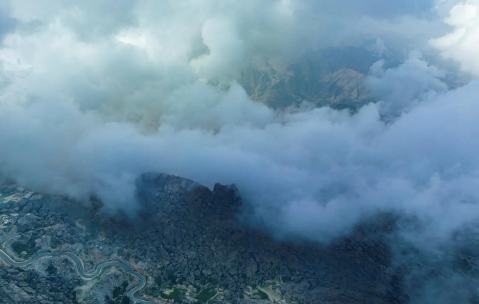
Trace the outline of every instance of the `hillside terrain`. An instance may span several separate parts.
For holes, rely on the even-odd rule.
[[[389,249],[383,242],[359,231],[351,237],[340,241],[328,247],[305,243],[277,241],[260,232],[243,225],[237,216],[242,208],[242,200],[235,186],[216,185],[212,191],[187,179],[164,174],[148,173],[138,178],[138,194],[142,206],[140,216],[133,221],[107,219],[99,214],[100,203],[96,202],[96,208],[83,207],[64,198],[39,194],[29,195],[27,190],[11,185],[2,187],[1,191],[9,201],[2,200],[0,215],[5,223],[0,229],[0,239],[3,251],[17,261],[32,259],[42,251],[55,253],[70,252],[79,258],[84,265],[85,273],[89,273],[100,263],[112,260],[122,261],[146,279],[146,286],[134,295],[146,303],[320,303],[402,303],[403,297],[397,276],[389,271],[391,262]],[[25,267],[13,267],[0,263],[0,303],[128,303],[127,291],[140,282],[121,267],[106,267],[100,275],[92,279],[81,278],[69,257],[42,257]]]
[[[303,101],[308,101],[318,105],[353,105],[362,104],[370,100],[367,89],[363,82],[372,64],[382,58],[378,55],[363,48],[351,47],[346,47],[340,49],[334,48],[321,50],[309,53],[292,62],[256,60],[248,69],[243,72],[239,82],[253,99],[263,102],[274,108],[281,108],[297,104]]]

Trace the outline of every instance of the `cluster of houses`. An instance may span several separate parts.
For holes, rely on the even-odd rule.
[[[17,217],[16,215],[0,215],[0,226],[8,226],[12,224],[13,224]]]
[[[42,196],[38,195],[35,195],[35,193],[26,189],[22,187],[9,186],[5,186],[0,188],[0,208],[2,204],[14,203],[18,202],[22,200],[28,200],[38,198]],[[8,226],[14,223],[18,215],[14,214],[0,214],[0,229],[3,225],[3,227]]]

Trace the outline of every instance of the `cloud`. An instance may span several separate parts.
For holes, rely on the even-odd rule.
[[[383,104],[371,104],[359,110],[356,114],[324,108],[280,114],[248,99],[241,87],[234,83],[226,90],[198,82],[191,87],[180,87],[164,105],[161,123],[157,131],[145,130],[132,123],[107,121],[97,112],[82,112],[78,105],[70,101],[41,100],[25,105],[3,103],[0,122],[2,150],[1,167],[4,173],[14,175],[19,182],[30,186],[85,199],[92,193],[102,198],[108,209],[133,210],[133,180],[139,173],[154,170],[186,176],[209,186],[216,182],[236,183],[247,201],[253,205],[256,218],[265,221],[269,229],[282,236],[298,236],[317,241],[327,241],[347,233],[363,220],[381,211],[396,211],[417,216],[430,226],[421,233],[428,240],[447,240],[461,225],[477,219],[478,213],[470,202],[477,199],[477,164],[474,114],[478,110],[474,98],[479,88],[477,81],[454,91],[445,92],[434,69],[414,55],[400,67],[384,71],[382,76],[374,76],[372,89],[385,96],[385,104],[393,104],[402,99],[392,92],[402,92],[395,87],[401,82],[409,92],[404,97],[414,97],[415,104],[395,104],[396,111],[409,108],[391,124],[382,120]],[[399,80],[395,75],[412,75],[410,80]],[[409,87],[406,81],[419,82],[426,85]]]
[[[356,1],[340,0],[335,2],[317,1],[309,1],[310,4],[336,14],[345,14],[357,16],[366,16],[384,19],[391,19],[401,17],[405,15],[418,16],[432,16],[433,14],[432,10],[436,4],[434,0],[415,1],[413,0],[407,0],[400,2],[395,2],[379,0],[360,0]]]
[[[382,113],[384,115],[395,117],[412,107],[419,101],[430,98],[434,98],[437,93],[442,93],[447,91],[447,85],[440,80],[445,77],[445,72],[434,66],[431,66],[426,62],[421,59],[422,54],[416,51],[410,53],[406,61],[400,67],[389,69],[384,71],[382,67],[385,61],[376,62],[371,68],[371,75],[366,81],[366,85],[371,88],[373,97],[377,100],[384,101]]]
[[[479,1],[473,0],[466,1],[455,1],[453,6],[449,10],[448,16],[443,21],[450,26],[451,32],[438,38],[430,40],[431,45],[440,50],[443,56],[453,59],[459,62],[463,70],[478,75],[479,73],[479,64],[476,59],[476,55],[479,51],[479,19]],[[450,7],[451,3],[446,3]]]
[[[412,53],[400,67],[384,70],[380,62],[373,66],[367,83],[374,97],[382,102],[366,106],[353,115],[346,111],[306,108],[297,112],[277,112],[250,100],[234,79],[254,56],[293,57],[317,45],[316,39],[328,31],[324,28],[305,33],[319,23],[311,14],[316,12],[340,32],[353,22],[391,25],[384,30],[396,35],[398,29],[423,22],[434,25],[433,2],[393,4],[388,2],[362,3],[269,0],[265,2],[212,2],[142,1],[122,2],[104,19],[108,1],[88,1],[73,5],[67,1],[19,1],[10,3],[10,16],[19,22],[18,30],[9,33],[0,52],[3,84],[0,94],[0,162],[2,172],[28,186],[85,200],[93,193],[102,198],[110,212],[121,209],[134,212],[133,181],[142,172],[154,170],[178,174],[211,186],[215,182],[236,183],[252,206],[256,217],[279,235],[296,236],[324,242],[348,233],[356,224],[379,211],[422,212],[421,217],[433,219],[442,215],[418,208],[413,201],[437,204],[437,210],[451,211],[434,200],[440,191],[459,192],[456,197],[474,195],[471,189],[457,189],[459,176],[474,184],[474,156],[466,142],[473,141],[472,126],[462,124],[474,110],[466,91],[475,91],[475,84],[450,92],[442,81],[443,71],[424,62],[419,53]],[[337,13],[336,23],[325,17]],[[445,230],[450,235],[461,223]],[[438,138],[437,131],[450,136]],[[359,31],[369,34],[370,26]]]
[[[17,23],[15,19],[10,17],[9,12],[9,6],[4,3],[0,5],[0,45],[3,40],[5,36],[14,30],[17,24]]]
[[[313,46],[328,44],[336,46],[347,44],[362,44],[367,40],[375,40],[379,38],[388,45],[392,45],[396,48],[427,48],[425,42],[432,37],[442,35],[447,29],[435,12],[436,1],[432,0],[416,1],[390,1],[376,0],[370,1],[366,0],[352,1],[347,0],[333,1],[318,1],[308,0],[303,11],[298,12],[301,20],[306,20],[301,26],[308,31],[314,38]]]

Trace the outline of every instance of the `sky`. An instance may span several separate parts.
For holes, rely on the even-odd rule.
[[[405,226],[400,235],[429,253],[451,243],[453,236],[479,220],[479,130],[478,110],[479,82],[475,80],[452,90],[444,83],[445,71],[426,60],[422,53],[433,53],[460,66],[463,72],[478,77],[479,27],[479,1],[441,0],[408,1],[364,0],[318,1],[308,0],[118,1],[14,0],[0,3],[0,172],[20,184],[38,191],[67,195],[79,201],[87,201],[91,194],[103,200],[105,213],[114,214],[120,210],[134,215],[138,209],[134,194],[136,177],[143,172],[156,171],[180,175],[211,187],[217,182],[237,185],[246,203],[252,207],[247,217],[263,226],[277,238],[296,238],[325,243],[349,234],[358,224],[383,212],[395,212],[417,221],[422,225]],[[273,110],[251,99],[236,81],[242,71],[257,57],[293,61],[306,52],[328,47],[337,47],[377,38],[384,46],[397,48],[406,55],[401,65],[387,70],[381,60],[372,66],[365,83],[377,102],[366,105],[355,113],[311,106],[307,102],[293,111]]]

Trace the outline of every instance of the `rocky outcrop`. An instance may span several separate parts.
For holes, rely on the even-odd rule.
[[[286,242],[277,242],[261,232],[252,230],[242,224],[237,218],[242,209],[242,200],[235,186],[215,185],[213,190],[176,176],[149,173],[140,177],[138,187],[144,210],[142,220],[147,230],[143,233],[145,241],[155,238],[158,262],[165,257],[164,250],[168,251],[169,261],[166,271],[158,271],[157,275],[165,281],[171,280],[177,283],[186,282],[199,285],[208,281],[227,286],[226,299],[240,297],[248,286],[268,285],[276,279],[278,291],[288,299],[288,303],[317,303],[321,299],[322,303],[337,303],[342,300],[346,303],[361,303],[367,298],[369,303],[398,303],[397,299],[386,297],[384,287],[389,284],[385,272],[389,266],[390,260],[387,246],[377,241],[371,241],[364,235],[340,242],[328,248],[321,247],[313,244],[294,244]]]

